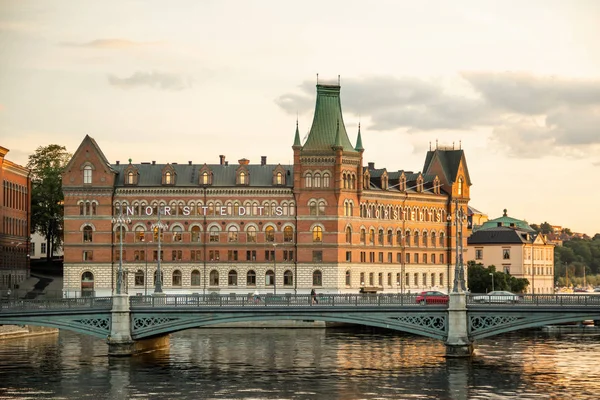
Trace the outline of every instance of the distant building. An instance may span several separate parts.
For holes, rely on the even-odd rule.
[[[509,217],[504,209],[504,216],[486,222],[467,239],[467,261],[474,261],[482,264],[486,267],[492,265],[496,266],[496,270],[507,273],[515,277],[528,279],[530,284],[528,288],[529,293],[554,293],[554,244],[543,235],[536,232],[524,221]]]
[[[45,259],[47,256],[47,241],[45,237],[37,232],[36,232],[31,235],[30,244],[30,260],[36,260]],[[53,253],[52,257],[54,258],[63,257],[63,252],[62,248],[60,249],[53,248]]]
[[[339,85],[319,85],[313,122],[307,140],[301,144],[298,126],[290,138],[294,165],[268,164],[265,156],[255,165],[245,158],[232,165],[221,154],[219,164],[168,163],[109,163],[96,141],[87,135],[66,167],[63,176],[64,206],[64,291],[71,293],[79,291],[107,295],[114,291],[120,261],[128,273],[125,280],[129,293],[153,293],[160,259],[163,290],[168,293],[223,293],[245,295],[254,291],[282,294],[307,293],[313,288],[322,293],[357,293],[362,290],[385,292],[418,291],[435,287],[446,291],[454,274],[456,248],[464,248],[467,224],[455,224],[456,208],[466,215],[471,182],[463,149],[437,146],[427,152],[422,172],[376,168],[374,163],[363,164],[364,150],[359,126],[354,145],[349,139],[342,116]],[[122,215],[128,219],[123,228],[114,219]],[[158,213],[166,228],[156,227]],[[464,238],[458,247],[456,237]]]
[[[30,170],[10,161],[5,157],[9,149],[0,146],[0,180],[2,184],[0,191],[0,219],[2,223],[0,229],[0,288],[14,288],[22,281],[29,277],[29,240],[31,209],[31,189]]]
[[[488,216],[480,211],[479,211],[471,206],[468,206],[468,231],[469,237],[473,230],[479,229],[484,223],[488,221]]]

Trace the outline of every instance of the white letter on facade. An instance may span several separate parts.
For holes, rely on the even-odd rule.
[[[171,213],[170,215],[171,207],[169,206],[165,206],[164,209],[164,215],[169,215],[170,217]]]
[[[275,214],[278,216],[282,216],[283,214],[283,207],[281,206],[277,206],[275,209]]]
[[[188,206],[184,206],[183,209],[183,215],[188,216],[190,215],[190,207]]]
[[[263,213],[262,212],[265,207],[263,206],[259,206],[257,207],[258,209],[258,215],[263,215]]]
[[[227,215],[227,207],[225,206],[221,206],[220,209],[220,215]]]
[[[201,207],[203,211],[203,214],[205,217],[206,213],[206,212],[208,208],[208,206],[203,206]]]
[[[133,206],[127,206],[126,209],[126,213],[129,217],[129,215],[133,215],[134,214],[134,210]]]
[[[247,215],[246,214],[246,208],[242,206],[240,206],[238,210],[238,215],[241,216]]]
[[[148,216],[152,215],[153,209],[151,206],[146,206],[145,210],[145,214]]]

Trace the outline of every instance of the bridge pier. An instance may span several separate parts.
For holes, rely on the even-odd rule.
[[[473,343],[468,336],[468,323],[467,318],[466,295],[464,292],[452,292],[449,296],[448,315],[448,337],[446,341],[446,357],[456,358],[461,357],[465,358],[472,356],[474,348]]]

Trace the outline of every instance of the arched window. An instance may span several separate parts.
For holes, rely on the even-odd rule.
[[[443,232],[440,232],[439,241],[440,246],[442,247],[446,246],[445,245],[444,241],[445,237]],[[442,260],[441,262],[443,262]]]
[[[286,226],[284,229],[284,242],[293,242],[293,228],[290,226]]]
[[[219,228],[216,226],[212,226],[210,229],[210,234],[209,241],[212,242],[219,242]]]
[[[351,284],[351,271],[349,270],[348,269],[345,273],[345,284],[346,286],[350,286]]]
[[[135,242],[144,242],[145,240],[145,229],[143,226],[139,226],[135,228]]]
[[[352,243],[352,231],[351,227],[347,227],[346,230],[346,243]]]
[[[282,185],[283,183],[283,176],[281,172],[278,172],[276,175],[276,184],[278,185]]]
[[[172,184],[172,176],[171,172],[167,171],[165,174],[165,184],[169,185]]]
[[[201,235],[200,234],[200,227],[198,226],[193,226],[191,229],[191,241],[194,242],[200,242]]]
[[[209,280],[209,285],[212,286],[218,286],[219,284],[219,274],[217,270],[212,270],[210,271]]]
[[[419,246],[419,233],[420,232],[416,231],[413,236],[413,240],[414,246]]]
[[[314,187],[318,188],[321,187],[321,177],[320,173],[315,173],[314,178]]]
[[[200,272],[197,270],[193,270],[191,273],[191,286],[200,286],[201,284],[201,279]]]
[[[324,173],[323,176],[323,186],[324,188],[328,188],[330,185],[330,177],[329,173]]]
[[[79,215],[84,215],[84,204],[83,202],[79,204]]]
[[[423,232],[422,236],[422,240],[423,246],[427,247],[428,245],[428,234],[427,232]]]
[[[384,231],[383,229],[379,229],[378,234],[378,244],[380,245],[384,245]]]
[[[228,274],[228,286],[237,286],[238,282],[238,276],[237,271],[233,270],[230,270]]]
[[[83,242],[90,243],[88,242],[92,242],[93,236],[93,231],[92,227],[88,225],[83,228]]]
[[[247,234],[247,242],[254,243],[256,242],[256,235],[257,231],[256,227],[252,226],[248,226],[246,230]]]
[[[375,231],[374,229],[370,229],[369,234],[369,242],[370,244],[374,244],[375,242]]]
[[[228,231],[228,242],[238,242],[238,228],[234,226],[231,226]]]
[[[127,177],[127,183],[131,185],[132,184],[134,184],[134,173],[131,171],[129,171]]]
[[[267,270],[265,276],[265,286],[274,286],[275,279],[275,275],[273,271],[274,270]]]
[[[204,185],[208,185],[209,183],[209,177],[208,172],[203,172],[201,176],[201,184]]]
[[[174,270],[172,274],[172,286],[182,286],[182,274],[180,270]]]
[[[273,226],[267,226],[265,230],[265,240],[268,242],[274,242],[274,234],[275,230],[274,230]]]
[[[410,246],[411,244],[411,235],[409,230],[407,230],[405,234],[405,246]]]
[[[459,177],[457,183],[457,193],[460,197],[463,193],[463,181],[462,177]]]
[[[247,273],[247,280],[246,282],[247,286],[256,286],[256,274],[254,270],[249,270]]]
[[[83,170],[83,183],[86,184],[91,184],[92,182],[92,168],[90,165],[86,165]]]
[[[315,226],[313,229],[313,242],[322,242],[322,228],[319,226]]]
[[[318,204],[318,215],[325,215],[325,203],[324,201],[320,201]]]
[[[317,215],[317,202],[315,201],[311,201],[309,204],[310,215]]]
[[[360,243],[365,244],[366,242],[366,230],[363,228],[361,228],[360,233]]]
[[[181,242],[182,240],[182,229],[180,226],[176,226],[174,227],[173,228],[173,232],[172,241],[175,242]]]
[[[437,243],[436,242],[436,234],[435,232],[431,232],[431,243],[433,247],[436,247]]]
[[[243,171],[239,173],[239,184],[246,184],[246,173]]]
[[[140,270],[137,270],[135,273],[134,281],[134,285],[139,287],[140,286],[144,286],[145,282],[145,276],[144,271]]]
[[[82,274],[81,279],[81,291],[82,297],[85,297],[94,296],[94,276],[92,272],[87,271]]]
[[[312,175],[309,173],[308,172],[305,176],[305,187],[307,188],[311,188],[312,186]]]
[[[313,272],[313,286],[322,286],[322,272],[319,270],[317,270]]]
[[[284,273],[283,278],[283,285],[286,286],[293,286],[293,275],[292,271],[288,270],[287,269]]]

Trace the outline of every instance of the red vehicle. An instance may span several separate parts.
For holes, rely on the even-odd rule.
[[[419,294],[416,298],[416,303],[421,305],[430,304],[447,304],[449,300],[449,296],[448,295],[438,291],[424,291]]]

